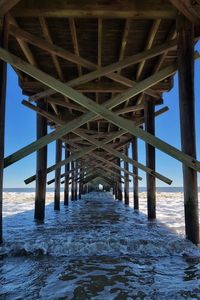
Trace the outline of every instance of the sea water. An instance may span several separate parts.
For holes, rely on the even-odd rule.
[[[61,210],[56,212],[53,209],[53,192],[47,192],[45,224],[37,223],[33,219],[34,199],[34,192],[25,190],[4,190],[4,243],[0,250],[0,299],[90,299],[118,299],[200,299],[200,249],[184,239],[184,221],[183,198],[182,190],[157,190],[157,222],[148,222],[146,215],[146,195],[145,191],[140,191],[140,213],[133,211],[132,192],[130,192],[130,204],[129,208],[119,201],[114,200],[110,193],[93,193],[83,196],[81,200],[70,202],[68,207],[64,207],[61,201]],[[60,197],[63,199],[63,192]]]

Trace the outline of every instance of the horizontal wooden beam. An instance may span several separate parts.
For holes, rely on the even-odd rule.
[[[95,82],[90,82],[74,87],[74,88],[80,92],[85,93],[121,93],[125,91],[128,87],[124,85],[117,82],[110,82],[99,81]],[[20,86],[25,93],[29,93],[34,94],[42,92],[46,87],[42,84],[40,82],[34,81],[30,81],[30,79],[27,81],[20,81]],[[155,90],[155,92],[159,92],[168,91],[171,89],[172,85],[172,80],[168,80],[159,83],[154,86],[153,85],[153,90]]]
[[[53,132],[34,142],[25,147],[13,154],[7,157],[4,161],[4,167],[6,167],[21,159],[30,154],[36,151],[55,140],[61,137],[66,134],[90,121],[95,117],[95,113],[89,112],[75,120],[70,122],[62,127],[57,129]],[[162,75],[160,72],[155,76],[148,78],[141,82],[137,84],[134,88],[130,89],[125,93],[115,97],[105,103],[106,107],[111,109],[127,100],[127,94],[128,92],[128,97],[132,97],[137,95],[149,87],[154,85],[161,80],[165,79],[166,77],[171,75],[172,72],[170,67],[170,73],[168,70],[164,72],[162,70]],[[10,54],[3,49],[0,49],[0,56],[6,60],[4,61],[9,61],[11,64],[16,66],[16,68],[23,69],[24,72],[30,75],[35,78],[38,77],[37,75],[39,71],[41,80],[39,81],[43,82],[42,78],[49,77],[55,80],[51,77],[38,70],[32,66],[31,66],[15,56]],[[132,91],[130,95],[130,90]]]
[[[177,67],[176,65],[172,65],[160,71],[137,84],[124,93],[111,100],[106,102],[105,105],[100,105],[82,94],[65,85],[65,84],[32,66],[26,63],[17,57],[11,54],[7,51],[1,48],[0,49],[0,58],[10,64],[36,79],[42,82],[56,91],[67,97],[91,111],[89,117],[93,118],[96,114],[101,116],[110,122],[139,138],[158,149],[180,161],[195,170],[200,172],[200,162],[158,138],[146,132],[132,124],[132,122],[116,115],[116,114],[108,110],[108,108],[112,108],[116,106],[116,99],[118,104],[122,103],[144,90],[156,83],[172,75],[176,72]],[[64,136],[67,125],[68,129],[69,124],[57,129],[59,133],[57,132],[55,137],[55,132],[52,133],[51,140],[56,139],[58,135]],[[14,154],[4,160],[4,166],[11,164],[13,161]],[[27,152],[31,153],[38,149],[32,143],[31,147],[26,148]],[[88,114],[84,114],[82,117],[84,121]],[[196,53],[196,58],[200,58],[200,55]],[[46,145],[49,141],[45,141]],[[15,157],[14,161],[16,161],[16,153]],[[44,141],[47,136],[45,136],[43,141]],[[40,140],[36,142],[40,143]],[[19,152],[17,154],[19,157]]]
[[[176,12],[167,0],[162,1],[162,5],[160,1],[144,0],[131,0],[115,1],[115,5],[109,1],[105,1],[103,2],[94,0],[86,1],[71,1],[73,0],[65,1],[61,0],[59,1],[45,0],[41,1],[37,0],[32,1],[30,0],[26,0],[21,3],[12,11],[13,15],[19,17],[37,17],[41,16],[51,18],[49,17],[58,18],[117,18],[121,18],[125,19],[129,18],[134,19],[155,19],[160,18],[173,20],[176,16]]]
[[[78,64],[91,70],[97,69],[97,71],[92,72],[79,77],[68,82],[67,83],[68,86],[75,87],[78,85],[83,84],[100,77],[105,76],[117,82],[129,87],[133,86],[135,83],[134,81],[113,72],[117,70],[120,70],[129,66],[137,63],[145,59],[148,59],[156,56],[166,51],[166,47],[167,45],[167,50],[172,49],[176,46],[176,41],[172,41],[167,44],[169,45],[164,44],[153,49],[153,51],[146,53],[145,51],[135,55],[128,57],[120,62],[114,63],[106,67],[100,68],[95,64],[62,48],[50,43],[43,39],[33,35],[10,24],[10,33],[14,35],[17,38],[19,38],[53,54],[77,64]],[[45,91],[30,97],[30,100],[34,101],[54,94],[56,92],[52,90],[47,90]],[[146,93],[156,98],[160,97],[159,93],[151,89],[147,89]]]

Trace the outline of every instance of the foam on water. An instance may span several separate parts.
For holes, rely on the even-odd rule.
[[[199,285],[200,275],[200,250],[175,232],[184,233],[182,217],[183,213],[181,193],[161,193],[157,195],[158,201],[158,217],[175,230],[170,230],[159,221],[155,222],[148,222],[145,214],[133,212],[132,207],[125,207],[123,203],[113,200],[112,195],[108,193],[91,193],[79,201],[71,202],[67,208],[62,206],[60,212],[53,212],[53,193],[47,193],[47,202],[45,224],[38,224],[33,221],[34,193],[4,193],[4,233],[5,240],[4,244],[0,249],[0,253],[3,258],[1,262],[0,277],[3,283],[1,295],[7,299],[134,299],[194,299],[200,299],[200,289]],[[140,208],[143,213],[146,209],[145,193],[140,193]]]

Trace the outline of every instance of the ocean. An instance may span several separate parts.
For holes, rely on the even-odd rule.
[[[71,202],[66,208],[61,201],[61,210],[56,212],[53,209],[53,189],[47,191],[45,223],[36,223],[33,218],[34,208],[34,189],[5,189],[3,217],[4,222],[4,243],[0,248],[0,299],[28,299],[32,300],[41,299],[81,299],[112,300],[137,299],[200,299],[200,249],[184,238],[184,218],[183,195],[181,188],[157,188],[157,221],[153,222],[147,221],[146,212],[146,191],[140,188],[140,212],[134,212],[131,191],[129,208],[119,201],[114,200],[111,193],[91,193],[83,196],[81,200]],[[60,198],[63,200],[63,191]]]

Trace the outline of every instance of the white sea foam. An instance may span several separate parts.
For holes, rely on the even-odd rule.
[[[45,224],[36,224],[33,219],[34,199],[34,193],[4,193],[4,243],[0,250],[3,259],[0,263],[0,277],[3,284],[0,293],[0,299],[28,299],[32,300],[41,299],[97,299],[199,299],[200,291],[199,283],[200,277],[200,250],[180,235],[164,226],[161,221],[177,230],[183,234],[183,205],[182,194],[161,193],[157,195],[157,210],[159,221],[155,222],[148,222],[145,214],[146,206],[145,193],[140,193],[140,205],[141,213],[134,212],[132,207],[127,207],[118,201],[114,201],[110,193],[94,193],[84,196],[82,200],[70,202],[67,208],[61,202],[61,211],[54,212],[53,207],[53,193],[47,193]]]

